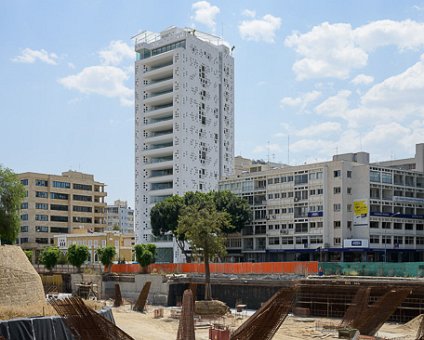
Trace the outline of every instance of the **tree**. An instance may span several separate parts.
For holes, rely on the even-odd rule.
[[[59,257],[59,249],[56,247],[47,247],[42,250],[39,261],[42,264],[50,271],[55,267],[58,261]]]
[[[134,248],[137,262],[139,263],[143,270],[144,271],[146,271],[148,265],[155,262],[154,261],[156,253],[156,245],[152,244],[137,244]]]
[[[19,210],[21,203],[25,196],[25,189],[16,174],[11,169],[0,167],[0,241],[9,244],[14,244],[19,232],[20,222]]]
[[[32,262],[33,251],[31,250],[24,250],[24,252],[30,262]]]
[[[230,215],[231,227],[227,230],[222,230],[226,233],[240,231],[246,223],[250,221],[251,217],[251,210],[247,201],[229,191],[213,191],[209,193],[193,192],[188,192],[183,196],[174,195],[156,204],[151,210],[150,216],[151,218],[152,231],[155,236],[160,236],[169,233],[174,236],[179,247],[188,261],[188,253],[185,247],[185,235],[176,232],[178,225],[178,220],[184,207],[195,205],[202,207],[209,201],[213,202],[217,211],[222,212],[226,212]]]
[[[89,255],[89,251],[87,246],[72,244],[68,249],[67,255],[68,261],[70,264],[78,268],[78,273],[79,271],[80,273],[82,264],[88,259]]]
[[[58,264],[62,265],[67,264],[68,264],[68,262],[67,255],[61,251],[59,253]]]
[[[105,248],[101,248],[97,249],[97,253],[102,264],[108,268],[108,271],[110,271],[110,268],[113,262],[113,260],[116,254],[116,250],[115,247],[111,246],[106,246]]]
[[[231,225],[231,218],[228,212],[218,212],[212,200],[206,200],[200,204],[193,204],[183,208],[180,216],[178,220],[178,226],[176,230],[176,234],[183,234],[191,246],[194,255],[202,255],[205,266],[205,300],[211,300],[210,270],[209,266],[209,262],[217,256],[222,256],[226,255],[225,238],[224,230],[229,231],[233,228]]]

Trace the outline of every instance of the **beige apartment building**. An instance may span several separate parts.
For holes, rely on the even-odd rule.
[[[135,244],[135,238],[134,233],[130,234],[122,234],[118,232],[94,232],[92,233],[85,229],[84,229],[71,234],[54,235],[54,245],[58,247],[60,251],[66,254],[69,247],[74,244],[87,246],[89,250],[89,257],[88,262],[93,263],[100,262],[97,253],[97,249],[106,247],[107,246],[114,246],[116,251],[115,261],[133,261],[133,248]]]
[[[24,249],[38,250],[54,243],[54,235],[69,234],[76,231],[85,230],[92,232],[104,232],[106,224],[105,184],[94,180],[94,175],[73,171],[67,171],[60,175],[56,175],[27,172],[18,175],[26,190],[26,196],[21,206],[20,215],[21,225],[17,243]]]

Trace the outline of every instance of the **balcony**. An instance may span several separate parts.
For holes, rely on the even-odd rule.
[[[144,87],[144,90],[150,92],[156,91],[157,92],[169,89],[173,90],[173,76],[169,76],[155,80],[150,81],[149,84]]]
[[[172,102],[167,104],[154,106],[150,107],[148,111],[144,114],[144,117],[149,118],[153,118],[162,116],[165,114],[172,113],[173,111],[173,104]]]
[[[156,133],[156,135],[165,134],[170,132],[173,128],[173,119],[169,119],[167,120],[161,121],[150,124],[145,125],[144,127],[145,131],[157,132]]]
[[[150,160],[149,162],[145,163],[144,168],[148,170],[161,170],[168,169],[173,167],[173,161],[172,157],[164,157],[159,159],[155,158]]]
[[[144,77],[147,79],[152,80],[156,80],[167,77],[171,76],[173,73],[173,67],[172,60],[170,61],[172,62],[168,63],[161,64],[154,68],[152,68],[148,71],[144,73]]]
[[[151,183],[158,183],[166,181],[172,181],[173,179],[173,175],[166,175],[162,176],[150,177],[146,179],[146,182]]]
[[[141,154],[142,156],[155,157],[172,156],[173,154],[173,150],[174,150],[173,146],[168,146],[170,147],[165,147],[154,149],[150,149],[142,151]]]
[[[166,130],[168,131],[164,131],[164,133],[156,133],[153,135],[146,138],[145,137],[145,142],[148,144],[162,143],[171,142],[173,141],[173,134],[172,130]]]
[[[144,100],[144,104],[149,105],[161,106],[164,105],[172,105],[173,95],[173,90],[171,89],[166,91],[148,95]]]

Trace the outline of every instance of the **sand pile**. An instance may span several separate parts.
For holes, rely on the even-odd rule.
[[[23,306],[35,304],[45,304],[45,297],[42,282],[40,277],[29,261],[21,248],[17,246],[1,245],[0,248],[0,306]]]
[[[226,314],[230,311],[229,307],[223,302],[216,300],[212,300],[210,301],[196,301],[195,304],[195,314],[205,316],[222,316]]]

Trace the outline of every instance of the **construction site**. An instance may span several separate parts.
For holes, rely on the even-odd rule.
[[[204,275],[197,273],[185,274],[153,272],[149,274],[127,273],[112,273],[38,274],[18,247],[0,246],[0,339],[175,339],[179,340],[210,339],[216,340],[297,339],[424,339],[424,278],[412,278],[319,275],[307,273],[253,274],[213,274],[211,281],[213,301],[204,301]]]

